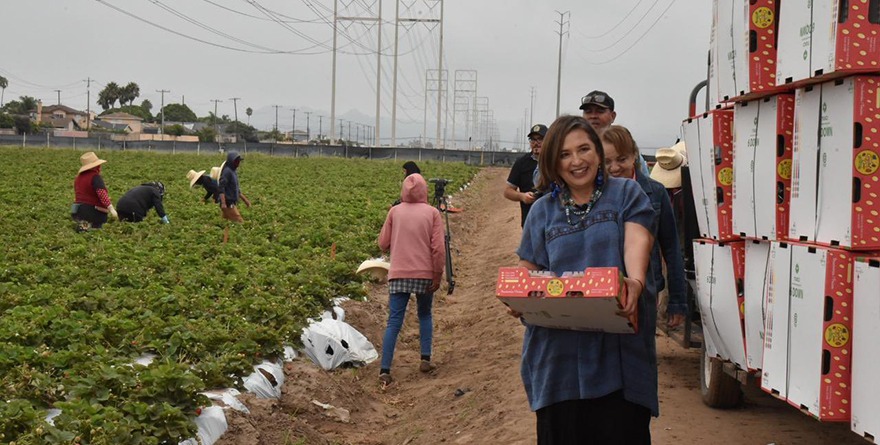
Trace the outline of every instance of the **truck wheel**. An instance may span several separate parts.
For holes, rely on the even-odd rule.
[[[701,392],[703,402],[708,406],[714,408],[731,408],[739,405],[742,400],[742,391],[740,381],[724,372],[722,361],[715,357],[709,357],[703,345],[701,357]]]

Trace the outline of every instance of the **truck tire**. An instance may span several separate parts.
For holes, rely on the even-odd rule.
[[[736,407],[741,403],[743,395],[740,381],[724,372],[722,361],[715,357],[709,357],[704,345],[701,351],[701,376],[700,381],[702,400],[709,407],[722,409]]]

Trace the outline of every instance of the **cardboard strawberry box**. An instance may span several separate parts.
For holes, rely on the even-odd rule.
[[[847,251],[802,244],[791,244],[790,312],[789,317],[788,385],[787,402],[822,421],[850,421],[851,414],[850,399],[851,382],[853,294],[853,253]]]
[[[853,301],[852,366],[852,410],[851,427],[852,431],[874,442],[880,437],[880,399],[880,385],[877,385],[877,371],[880,366],[880,352],[877,341],[880,336],[880,276],[880,257],[858,258],[854,265]]]
[[[770,259],[770,242],[764,241],[750,240],[745,242],[744,300],[745,333],[746,341],[746,362],[749,370],[760,370],[763,366],[763,352],[764,332],[767,310],[766,306],[771,274]]]
[[[736,104],[733,167],[734,178],[733,191],[733,231],[743,237],[766,240],[787,238],[789,230],[789,217],[791,182],[791,162],[794,127],[794,109],[795,99],[793,94],[782,94]]]
[[[700,232],[702,237],[721,241],[739,240],[739,235],[733,232],[733,214],[732,210],[733,192],[733,108],[715,110],[688,119],[683,123],[682,130],[688,155],[692,187]]]
[[[880,71],[880,23],[876,18],[875,2],[863,0],[843,2],[833,1],[783,1],[780,6],[776,85],[796,85],[824,80],[833,77],[862,72]]]
[[[787,400],[788,390],[788,378],[789,324],[790,300],[789,296],[791,273],[791,247],[790,243],[773,241],[770,243],[765,310],[765,318],[761,380],[760,387],[765,391],[774,396],[783,400]]]
[[[743,281],[745,261],[744,241],[725,243],[701,239],[694,241],[694,255],[696,271],[696,293],[702,319],[703,332],[708,354],[734,363],[742,369],[747,369],[743,320]]]
[[[730,102],[738,100],[750,100],[766,94],[772,94],[780,89],[776,84],[776,71],[778,18],[779,0],[716,0],[713,4],[713,21],[712,25],[710,82],[714,83],[709,89],[716,94],[713,98],[718,102]]]
[[[623,308],[626,302],[626,287],[621,271],[616,268],[588,268],[581,272],[570,272],[558,277],[549,272],[531,271],[523,267],[503,267],[499,269],[496,290],[496,295],[498,299],[513,310],[521,314],[526,323],[550,328],[627,334],[636,332],[638,328],[637,313],[628,318],[617,315],[617,311]]]

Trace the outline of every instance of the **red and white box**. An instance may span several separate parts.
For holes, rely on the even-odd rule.
[[[792,160],[793,165],[790,239],[855,250],[877,250],[880,245],[880,152],[880,76],[854,76],[800,89],[796,93],[795,139]]]
[[[769,259],[770,253],[770,243],[766,241],[750,240],[745,242],[744,297],[744,320],[746,344],[746,362],[749,370],[758,370],[763,368],[763,347],[767,294],[769,290],[771,271]]]
[[[880,23],[875,19],[874,1],[856,0],[847,2],[829,1],[801,1],[783,1],[780,6],[776,85],[796,84],[824,79],[832,76],[880,70]]]
[[[711,81],[715,83],[709,90],[715,92],[717,102],[728,102],[759,94],[769,94],[777,90],[775,77],[776,73],[778,0],[716,0],[713,5],[713,21],[711,46],[712,72]]]
[[[818,196],[818,215],[816,243],[856,250],[875,250],[880,248],[880,162],[880,76],[855,76],[822,84],[823,122],[820,132],[821,162],[820,166]]]
[[[732,202],[733,182],[733,108],[714,110],[688,119],[683,123],[682,130],[688,155],[692,189],[701,237],[722,241],[738,240],[739,236],[733,232]]]
[[[880,435],[880,387],[877,383],[877,371],[880,367],[880,344],[877,340],[880,336],[880,272],[880,257],[857,258],[854,267],[853,301],[852,370],[852,412],[851,427],[852,431],[874,442]],[[836,364],[838,371],[841,365]]]
[[[790,293],[788,376],[788,402],[822,421],[850,421],[851,416],[850,397],[852,346],[851,342],[853,294],[853,253],[842,250],[792,243]]]
[[[763,343],[763,354],[761,371],[761,388],[775,397],[785,400],[788,394],[788,368],[789,316],[789,297],[791,273],[791,245],[785,242],[771,241],[768,260],[768,271],[765,308],[765,321]]]
[[[696,271],[696,293],[702,319],[703,332],[708,355],[733,362],[742,369],[747,369],[743,323],[743,282],[745,258],[744,241],[723,243],[710,240],[694,240],[694,255]]]
[[[581,272],[570,272],[558,277],[549,272],[530,271],[523,267],[503,267],[499,269],[496,290],[496,297],[513,310],[521,314],[526,323],[550,328],[627,334],[638,332],[637,313],[627,318],[619,316],[617,312],[625,306],[627,298],[625,285],[621,271],[617,268],[588,268]]]
[[[794,129],[794,94],[782,94],[736,104],[733,167],[734,178],[733,191],[733,231],[743,237],[766,240],[787,238],[789,230],[789,213],[791,186],[791,160]]]

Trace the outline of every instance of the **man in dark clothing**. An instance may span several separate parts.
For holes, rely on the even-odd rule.
[[[163,206],[164,191],[166,187],[160,182],[149,182],[133,188],[124,194],[119,200],[116,207],[121,221],[135,222],[139,222],[143,220],[151,208],[155,208],[156,212],[163,223],[167,224],[170,222]]]
[[[187,174],[187,179],[189,179],[191,188],[197,185],[201,185],[204,189],[206,193],[201,202],[207,202],[210,197],[215,203],[219,203],[219,181],[220,167],[212,167],[211,171],[211,175],[205,175],[205,170],[197,172],[191,169]]]
[[[536,124],[531,129],[527,136],[529,139],[531,152],[516,160],[507,179],[507,186],[504,191],[504,197],[512,201],[519,202],[521,209],[521,226],[523,226],[529,210],[533,202],[537,199],[538,195],[533,192],[534,188],[533,178],[538,164],[538,155],[540,154],[543,141],[548,129],[546,125],[540,124]]]
[[[247,197],[241,192],[237,172],[237,168],[243,159],[236,151],[230,151],[227,155],[227,160],[221,165],[221,169],[219,181],[219,196],[220,200],[221,216],[225,219],[235,222],[242,223],[243,219],[237,207],[240,198],[248,208],[251,204]]]

